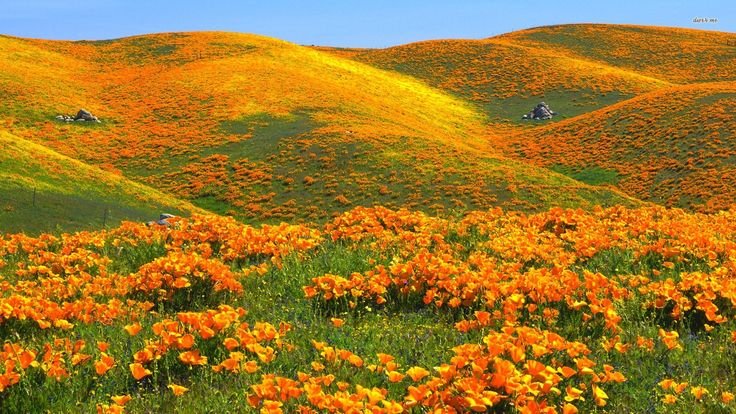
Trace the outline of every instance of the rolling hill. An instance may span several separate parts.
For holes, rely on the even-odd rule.
[[[136,220],[145,221],[157,218],[160,212],[170,212],[178,215],[204,211],[186,202],[116,174],[93,167],[55,152],[47,148],[0,130],[0,229],[4,232],[34,232],[92,228],[98,228],[104,225],[114,225],[122,220]]]
[[[727,108],[732,102],[733,34],[638,26],[566,25],[531,29],[486,39],[427,41],[384,49],[342,49],[300,46],[261,36],[214,32],[157,34],[103,41],[64,42],[0,37],[0,91],[11,98],[0,103],[4,131],[63,154],[192,202],[210,211],[258,221],[298,220],[321,221],[355,206],[377,204],[439,212],[500,206],[508,209],[534,211],[556,205],[567,207],[639,203],[636,199],[706,211],[730,206],[732,118]],[[83,106],[104,119],[103,124],[67,124],[54,121],[55,114],[73,112]],[[549,123],[520,121],[519,117],[541,99],[561,114]]]
[[[569,174],[584,181],[601,181],[617,185],[632,196],[660,204],[704,211],[714,211],[730,208],[736,199],[736,147],[733,138],[736,133],[736,82],[702,83],[668,88],[649,93],[588,114],[508,137],[503,142],[521,157]]]
[[[540,100],[547,100],[560,115],[557,120],[576,116],[653,90],[678,84],[729,80],[736,76],[736,35],[728,33],[641,26],[583,24],[542,27],[514,32],[486,39],[472,40],[432,40],[384,49],[320,49],[383,68],[409,74],[430,84],[476,103],[486,112],[491,122],[530,125],[519,121],[520,116]]]
[[[530,47],[543,48],[557,54],[574,58],[582,58],[608,64],[629,71],[679,84],[732,80],[736,79],[736,34],[732,33],[667,27],[593,24],[565,25],[549,26],[514,32],[497,37],[511,42],[526,44]]]
[[[668,82],[629,71],[601,62],[563,56],[540,45],[533,47],[524,42],[515,42],[508,39],[492,38],[479,40],[439,40],[422,42],[378,50],[373,50],[352,54],[352,58],[381,68],[398,71],[421,79],[431,85],[476,103],[493,123],[507,123],[521,125],[520,116],[527,112],[540,100],[555,102],[553,109],[560,113],[562,119],[583,113],[668,85]]]
[[[730,109],[734,106],[733,81],[736,76],[736,34],[657,27],[587,24],[539,27],[481,40],[443,40],[422,42],[385,49],[356,50],[322,49],[383,68],[406,73],[473,103],[487,114],[492,146],[509,157],[547,167],[591,184],[616,186],[633,197],[665,205],[705,211],[729,208],[734,198],[732,143],[734,132],[734,118]],[[529,122],[518,119],[541,99],[561,114],[549,122]]]
[[[2,90],[12,98],[0,110],[7,119],[6,128],[14,134],[90,164],[120,171],[127,177],[164,190],[211,211],[248,219],[269,220],[293,219],[322,220],[357,205],[407,206],[432,211],[500,206],[533,211],[552,205],[583,206],[639,203],[612,189],[590,186],[545,169],[508,159],[489,145],[485,116],[469,103],[408,76],[263,36],[211,32],[149,35],[101,42],[64,42],[2,38],[0,52],[8,68],[1,70]],[[84,106],[103,119],[103,124],[83,125],[54,122],[54,114],[74,111]]]

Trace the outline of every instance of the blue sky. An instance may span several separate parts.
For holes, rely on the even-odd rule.
[[[345,0],[311,1],[262,0],[222,1],[96,0],[85,2],[54,0],[0,0],[0,34],[38,38],[80,40],[106,39],[155,32],[209,30],[219,30],[254,33],[275,37],[301,44],[314,44],[335,46],[382,47],[421,40],[445,38],[480,38],[536,26],[566,23],[621,23],[683,27],[736,32],[736,8],[731,0],[700,1],[668,0],[613,1],[521,0],[514,1],[478,0],[384,0],[362,1]],[[694,23],[693,18],[714,18],[718,23]]]

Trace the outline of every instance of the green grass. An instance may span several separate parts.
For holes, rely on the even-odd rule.
[[[160,213],[165,212],[180,215],[192,210],[187,204],[150,188],[61,155],[44,147],[0,131],[0,143],[4,144],[0,152],[0,228],[5,232],[20,232],[37,233],[56,230],[70,231],[116,225],[123,220],[151,220],[157,218]]]
[[[479,104],[487,115],[490,122],[508,123],[520,126],[536,126],[559,121],[581,115],[633,97],[632,95],[623,94],[615,91],[603,94],[587,89],[579,90],[551,90],[540,96],[518,95],[511,98],[495,100],[489,103]],[[553,111],[557,113],[551,120],[538,121],[521,119],[522,115],[526,114],[542,101],[548,104]]]
[[[178,215],[184,214],[182,210],[161,204],[140,205],[130,204],[113,196],[105,198],[97,194],[67,194],[43,190],[36,190],[35,198],[33,188],[0,182],[0,229],[7,233],[22,232],[30,234],[38,234],[44,232],[68,231],[115,226],[124,220],[145,221],[156,219],[161,212],[167,212]]]
[[[259,114],[246,117],[237,120],[223,121],[220,126],[222,133],[240,135],[250,135],[250,138],[238,142],[230,143],[221,146],[208,148],[201,153],[202,157],[214,154],[223,154],[228,156],[233,160],[244,158],[254,161],[261,161],[276,153],[282,140],[288,138],[295,138],[316,128],[320,125],[313,121],[308,110],[296,111],[284,117],[275,117],[268,114]]]
[[[229,179],[236,179],[232,166],[245,159],[253,166],[269,172],[273,178],[267,183],[241,183],[236,185],[247,203],[261,195],[270,195],[267,202],[259,202],[264,211],[271,211],[271,217],[256,217],[241,208],[233,207],[229,185],[207,185],[192,199],[193,203],[210,211],[227,214],[249,221],[256,218],[261,222],[274,222],[295,217],[301,220],[323,222],[336,214],[358,206],[384,205],[394,209],[404,206],[431,213],[442,211],[482,209],[490,205],[511,206],[518,210],[537,211],[553,204],[566,207],[621,204],[631,205],[631,201],[607,189],[569,188],[577,183],[562,175],[545,175],[523,163],[510,161],[500,162],[493,158],[463,159],[449,149],[415,137],[398,137],[389,149],[365,141],[351,141],[337,135],[313,135],[308,130],[310,124],[306,119],[297,117],[289,123],[271,121],[260,127],[253,127],[254,121],[226,124],[232,134],[252,131],[249,139],[204,150],[200,160],[195,161],[198,169],[207,169],[210,164],[203,160],[205,155],[226,154],[228,167],[220,171]],[[428,153],[444,154],[441,164],[432,159],[417,159],[415,154]],[[338,195],[344,195],[350,203],[344,204],[334,201]],[[309,176],[316,181],[308,185],[303,182]],[[183,174],[175,180],[188,180]],[[480,198],[473,194],[477,188]]]
[[[552,170],[568,176],[576,180],[592,185],[614,185],[618,184],[620,177],[617,171],[609,170],[596,166],[592,166],[580,169],[567,166],[558,165],[551,167]]]

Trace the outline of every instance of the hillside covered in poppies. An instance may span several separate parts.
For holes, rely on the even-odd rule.
[[[732,109],[736,103],[736,34],[656,27],[598,25],[564,25],[523,30],[488,39],[428,41],[379,50],[325,50],[382,68],[408,74],[475,104],[487,118],[488,134],[493,147],[509,157],[549,168],[588,183],[611,185],[640,200],[701,211],[716,211],[730,207],[736,195],[733,179],[733,141],[736,119]],[[531,123],[520,120],[521,115],[543,99],[561,114],[548,123]]]
[[[104,42],[61,42],[0,38],[0,54],[5,65],[0,70],[2,92],[15,98],[0,103],[6,131],[91,165],[121,175],[186,200],[212,212],[233,215],[240,219],[322,221],[360,204],[415,208],[437,213],[499,206],[534,212],[555,204],[568,207],[638,203],[615,189],[587,185],[558,173],[506,157],[489,138],[485,117],[474,105],[414,78],[297,45],[257,36],[221,33],[151,35]],[[59,122],[53,117],[84,107],[103,120],[93,126]]]
[[[736,47],[735,34],[655,27],[596,25],[566,25],[536,28],[478,40],[432,40],[382,49],[352,49],[299,45],[257,35],[215,32],[153,34],[103,41],[58,41],[0,37],[0,178],[0,412],[181,413],[630,413],[727,413],[736,411],[736,153]],[[548,120],[521,119],[543,100],[557,113]],[[83,107],[101,122],[65,120]],[[162,212],[176,215],[161,224],[151,224]]]

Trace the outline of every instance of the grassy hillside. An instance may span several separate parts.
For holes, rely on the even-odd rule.
[[[380,50],[334,50],[339,54],[380,67],[406,73],[475,103],[487,113],[493,146],[509,157],[547,167],[589,184],[615,186],[633,197],[666,205],[710,211],[727,208],[733,203],[733,155],[734,119],[729,108],[734,104],[733,81],[736,71],[736,34],[654,27],[606,25],[564,25],[530,29],[481,40],[450,40],[422,42]],[[520,121],[519,116],[543,99],[561,115],[548,122]]]
[[[155,220],[162,211],[176,214],[189,213],[200,210],[189,204],[113,173],[89,166],[41,146],[0,130],[0,229],[5,232],[25,231],[32,233],[60,229],[69,230],[88,228],[99,228],[103,225],[115,225],[122,220]]]
[[[504,159],[488,143],[484,116],[470,104],[412,78],[311,49],[264,37],[223,33],[150,35],[103,42],[53,42],[1,38],[5,62],[25,43],[35,54],[45,53],[60,61],[55,79],[45,79],[46,65],[33,66],[37,56],[18,57],[32,81],[32,92],[16,98],[12,91],[25,89],[23,78],[10,76],[18,70],[9,68],[5,87],[12,99],[5,110],[11,132],[91,164],[110,165],[130,177],[182,197],[212,211],[248,219],[269,220],[291,219],[322,220],[356,205],[404,206],[432,211],[500,206],[531,211],[551,205],[584,206],[635,203],[614,190],[591,187],[550,171]],[[100,125],[63,124],[51,120],[56,113],[74,111],[83,105],[104,120]],[[45,97],[58,95],[68,97],[58,101]]]
[[[736,79],[736,34],[732,33],[665,27],[642,26],[581,24],[575,25],[548,26],[515,32],[500,36],[500,39],[545,49],[565,56],[588,59],[676,83],[710,82]]]
[[[0,35],[0,93],[7,98],[0,101],[0,109],[2,113],[2,122],[10,128],[18,122],[26,123],[30,120],[47,120],[60,113],[87,106],[95,112],[100,109],[90,97],[98,94],[102,86],[89,77],[97,71],[96,65],[79,58],[50,51],[29,41]]]
[[[197,216],[164,230],[131,223],[106,231],[34,238],[8,235],[0,236],[0,327],[5,343],[0,353],[0,411],[7,413],[44,412],[263,412],[267,413],[316,412],[661,412],[726,413],[735,410],[736,287],[732,275],[736,260],[736,212],[704,215],[657,207],[629,210],[619,207],[588,212],[557,209],[531,215],[490,210],[447,221],[415,212],[357,208],[321,227],[289,225],[250,227],[227,218]]]
[[[560,116],[554,119],[568,118],[668,85],[668,82],[622,69],[612,64],[570,57],[551,50],[542,44],[531,45],[526,42],[503,38],[493,38],[481,40],[444,40],[420,42],[391,48],[354,53],[351,58],[382,68],[398,71],[418,78],[432,85],[474,102],[480,106],[492,122],[530,126],[535,124],[519,120],[526,113],[541,100],[547,101]]]
[[[736,101],[736,82],[722,82],[673,87],[654,92],[578,117],[506,138],[500,145],[509,145],[509,152],[589,182],[597,180],[617,185],[632,196],[665,205],[709,211],[730,208],[736,198],[736,147],[733,139],[736,134],[736,115],[733,111]]]
[[[435,86],[479,104],[493,121],[529,125],[519,121],[520,116],[540,100],[545,100],[562,115],[558,119],[573,117],[659,88],[680,84],[732,80],[736,71],[736,34],[657,27],[582,24],[540,27],[480,40],[441,40],[421,42],[384,49],[321,49],[379,67],[409,74]]]

